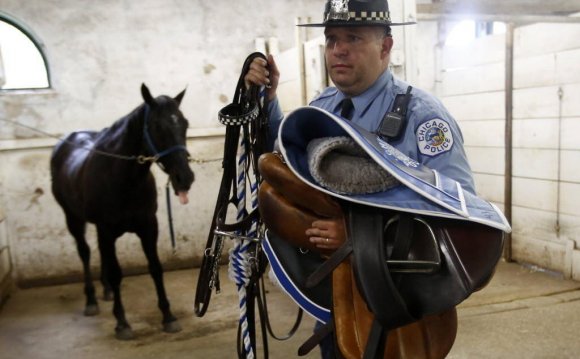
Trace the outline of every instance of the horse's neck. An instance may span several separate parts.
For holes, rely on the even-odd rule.
[[[101,131],[95,143],[97,149],[115,155],[135,157],[148,154],[145,152],[143,135],[144,117],[144,110],[142,105],[129,114],[115,122],[108,128]],[[124,182],[127,181],[133,183],[140,180],[145,180],[149,174],[151,162],[138,163],[136,159],[131,160],[127,159],[122,162],[116,159],[111,163],[111,157],[101,156],[109,165],[116,166],[122,166],[123,171],[116,171],[116,180]]]
[[[146,155],[143,153],[143,145],[144,141],[143,137],[144,115],[144,107],[140,106],[127,115],[113,123],[110,127],[102,130],[97,140],[97,145],[107,151],[112,151],[117,154],[128,156]]]

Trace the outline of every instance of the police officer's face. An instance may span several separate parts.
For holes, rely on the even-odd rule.
[[[329,74],[336,87],[349,96],[356,96],[368,89],[386,68],[393,42],[391,37],[384,36],[382,29],[375,27],[326,27],[325,32],[326,42],[325,57]]]

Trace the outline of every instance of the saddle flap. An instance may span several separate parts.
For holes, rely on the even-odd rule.
[[[446,235],[449,239],[449,243],[456,254],[454,257],[458,258],[461,262],[459,267],[464,268],[466,278],[469,282],[470,287],[475,291],[484,287],[491,279],[494,273],[496,266],[502,255],[505,237],[505,233],[497,229],[481,225],[470,225],[469,223],[453,222],[441,227],[441,230],[446,231]]]
[[[401,221],[398,213],[386,213],[387,223],[383,230],[381,225],[383,218],[367,206],[354,205],[349,207],[347,219],[349,237],[353,242],[353,263],[357,284],[370,309],[384,326],[390,329],[399,327],[428,315],[436,314],[448,310],[467,298],[471,293],[481,288],[490,280],[503,249],[503,234],[500,230],[478,224],[459,221],[444,221],[432,218],[415,216],[412,222],[413,232],[408,238],[409,242],[403,254],[398,253],[399,258],[393,258],[393,253],[397,253],[397,227]]]

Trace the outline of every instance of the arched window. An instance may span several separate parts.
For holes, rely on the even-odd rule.
[[[46,59],[41,41],[23,24],[7,14],[0,11],[0,90],[37,89],[43,89],[50,88],[50,75]]]

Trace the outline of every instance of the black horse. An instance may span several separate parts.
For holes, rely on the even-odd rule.
[[[133,332],[125,317],[120,291],[122,272],[116,255],[115,246],[116,239],[126,232],[135,233],[140,239],[158,295],[158,306],[163,315],[163,331],[176,332],[182,329],[170,309],[163,282],[163,270],[157,252],[158,224],[156,216],[157,206],[157,194],[155,180],[150,170],[152,163],[156,162],[169,176],[173,188],[181,203],[187,203],[187,193],[194,179],[194,175],[189,166],[188,155],[185,145],[188,122],[179,109],[185,90],[173,98],[166,96],[152,97],[144,83],[140,89],[145,103],[100,132],[82,131],[72,133],[55,147],[51,160],[52,192],[65,213],[68,229],[76,241],[78,252],[83,263],[86,301],[85,316],[96,315],[99,311],[90,270],[90,250],[85,238],[86,222],[96,224],[101,263],[101,280],[104,286],[106,299],[113,293],[113,313],[118,321],[115,330],[118,339],[133,339]]]

